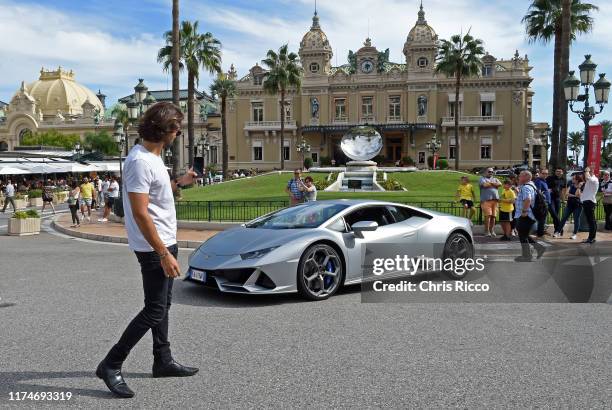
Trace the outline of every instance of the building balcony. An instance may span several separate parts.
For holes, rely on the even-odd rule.
[[[332,121],[333,124],[348,124],[348,117],[345,117],[341,118],[334,118]]]
[[[281,125],[281,121],[245,121],[244,131],[280,131]],[[285,130],[289,130],[289,131],[297,129],[296,121],[285,121],[284,126]]]
[[[484,126],[501,126],[504,124],[503,115],[494,115],[490,116],[461,116],[459,119],[459,126],[473,126],[477,127]],[[454,117],[442,117],[442,127],[454,127],[455,120]]]

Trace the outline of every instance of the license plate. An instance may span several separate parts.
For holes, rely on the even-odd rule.
[[[195,280],[202,282],[206,282],[206,272],[192,269],[191,273],[191,277],[194,281]]]

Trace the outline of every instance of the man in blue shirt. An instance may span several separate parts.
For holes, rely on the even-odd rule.
[[[534,181],[534,184],[537,189],[542,192],[546,200],[547,209],[551,209],[551,197],[549,187],[545,179],[547,175],[543,175],[539,172],[536,172],[536,177]],[[545,233],[545,228],[547,212],[541,219],[537,220],[537,234],[536,234],[538,238],[543,237]],[[546,169],[546,174],[549,172]]]
[[[303,202],[304,194],[302,188],[303,182],[301,179],[301,170],[297,168],[294,172],[294,178],[288,181],[285,191],[289,194],[290,204],[292,206],[296,205]]]
[[[532,257],[530,245],[532,243],[537,252],[537,258],[541,257],[545,250],[544,246],[536,242],[529,234],[533,225],[537,221],[533,213],[532,206],[535,202],[536,194],[536,188],[532,181],[531,183],[532,175],[530,171],[522,171],[519,176],[519,192],[515,204],[515,218],[517,221],[516,226],[521,244],[522,251],[522,255],[514,259],[519,262],[525,262],[532,261]]]

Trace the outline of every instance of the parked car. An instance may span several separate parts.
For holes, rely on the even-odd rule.
[[[213,182],[217,183],[219,182],[223,182],[223,175],[221,174],[216,174],[213,178]]]

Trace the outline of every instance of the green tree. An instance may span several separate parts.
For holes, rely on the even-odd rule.
[[[284,142],[285,111],[287,91],[292,87],[299,91],[301,87],[301,69],[299,65],[297,54],[288,51],[288,43],[280,47],[278,53],[272,50],[267,51],[267,57],[261,62],[267,67],[268,71],[265,75],[265,79],[263,83],[263,88],[268,94],[275,95],[280,94],[280,165],[282,171],[284,168],[284,158],[283,154]]]
[[[573,152],[574,159],[574,163],[577,164],[580,153],[582,148],[584,144],[584,134],[581,130],[580,132],[569,132],[568,148]]]
[[[435,72],[444,74],[448,77],[455,77],[455,95],[454,124],[454,133],[456,150],[455,161],[455,169],[459,171],[459,155],[460,151],[459,122],[460,113],[459,106],[459,97],[462,79],[468,77],[477,75],[481,72],[482,64],[481,59],[484,54],[483,44],[482,40],[474,38],[469,32],[464,35],[458,34],[451,36],[450,40],[442,39],[437,52]]]
[[[226,113],[227,99],[235,97],[236,93],[236,86],[234,81],[228,78],[228,76],[224,74],[220,74],[210,87],[211,96],[220,99],[221,111],[221,123],[222,145],[222,171],[224,178],[227,177],[229,156],[228,151],[227,126]]]
[[[85,149],[93,152],[97,151],[109,156],[114,156],[119,154],[119,150],[116,143],[113,138],[108,132],[104,131],[98,132],[90,132],[86,133],[84,139],[84,143]]]
[[[195,134],[194,123],[195,89],[199,81],[200,66],[212,74],[221,72],[221,43],[209,32],[202,34],[198,32],[199,22],[182,21],[180,35],[180,56],[179,69],[187,69],[188,82],[187,121],[187,128],[189,151],[188,164],[192,166],[193,162]],[[172,42],[172,31],[165,32],[166,45],[159,50],[158,55],[158,62],[162,63],[165,71],[171,68],[173,47]]]
[[[55,147],[59,147],[68,150],[72,150],[77,142],[80,142],[80,136],[77,134],[64,134],[56,130],[51,130],[43,132],[29,133],[24,136],[21,142],[22,145],[27,146],[32,146],[41,145]]]
[[[533,43],[539,41],[547,45],[552,39],[554,43],[553,103],[551,146],[551,167],[563,166],[566,155],[562,146],[567,146],[567,106],[565,102],[563,90],[563,81],[569,66],[569,43],[563,45],[562,16],[562,0],[533,0],[526,14],[522,19],[529,42]],[[578,34],[590,32],[593,27],[593,19],[589,14],[599,9],[595,6],[580,0],[572,0],[570,26],[571,30],[570,42],[574,40]]]

